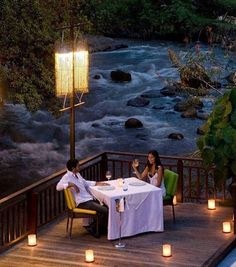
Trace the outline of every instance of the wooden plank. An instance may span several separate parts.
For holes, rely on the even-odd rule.
[[[108,241],[104,234],[99,240],[90,235],[82,226],[80,218],[74,221],[72,239],[69,239],[66,233],[66,218],[59,219],[47,226],[42,227],[38,234],[38,245],[32,248],[27,246],[26,241],[21,242],[10,250],[0,255],[1,267],[10,266],[46,266],[50,267],[63,266],[67,267],[74,266],[89,266],[84,261],[84,254],[86,249],[93,249],[95,254],[95,261],[92,266],[116,267],[121,266],[127,267],[134,266],[160,266],[181,267],[183,266],[194,267],[203,265],[218,250],[226,243],[231,241],[234,237],[233,233],[223,235],[221,227],[224,220],[229,220],[232,216],[232,208],[218,207],[212,211],[207,209],[207,205],[203,204],[184,204],[175,205],[176,213],[176,223],[173,224],[171,208],[167,206],[164,208],[165,230],[163,233],[146,233],[123,239],[126,244],[126,249],[117,249],[113,246],[117,241]],[[169,258],[162,257],[162,243],[170,243],[172,246],[173,256]]]

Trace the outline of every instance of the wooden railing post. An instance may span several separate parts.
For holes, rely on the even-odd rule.
[[[34,234],[38,233],[37,232],[37,221],[38,207],[37,202],[38,204],[38,193],[31,191],[30,191],[27,196],[27,228],[29,232],[29,233]]]
[[[177,172],[179,176],[178,178],[177,193],[177,201],[182,203],[183,201],[183,162],[182,160],[178,160],[177,163]]]
[[[107,161],[107,154],[105,153],[103,153],[101,157],[100,174],[100,180],[104,180],[107,178],[105,177],[108,166]]]
[[[231,194],[233,202],[233,207],[234,223],[234,234],[236,234],[236,222],[235,224],[236,216],[236,181],[232,183],[231,188]]]

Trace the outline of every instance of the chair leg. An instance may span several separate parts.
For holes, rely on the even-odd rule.
[[[66,232],[68,232],[69,220],[69,215],[68,213],[67,221]]]
[[[69,234],[70,239],[71,238],[72,232],[73,221],[73,217],[71,217],[70,229]]]
[[[176,220],[175,219],[175,214],[174,205],[172,203],[172,207],[173,219],[174,224]]]
[[[99,220],[97,215],[96,218],[96,236],[99,236]]]

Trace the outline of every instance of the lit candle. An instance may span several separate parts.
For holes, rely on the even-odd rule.
[[[165,257],[171,257],[172,255],[171,249],[171,245],[169,244],[163,244],[163,254],[161,254]]]
[[[118,187],[122,187],[123,185],[123,180],[124,179],[121,178],[117,179],[118,185]]]
[[[28,236],[28,246],[36,246],[37,245],[37,241],[36,234],[31,234],[29,235]]]
[[[223,222],[223,232],[226,233],[230,233],[231,231],[231,223],[229,222]]]
[[[173,205],[177,205],[177,199],[176,194],[173,199]]]
[[[210,210],[214,210],[215,208],[215,199],[208,199],[208,209]]]
[[[93,250],[86,250],[85,253],[85,261],[88,262],[93,262],[94,260],[94,254]]]

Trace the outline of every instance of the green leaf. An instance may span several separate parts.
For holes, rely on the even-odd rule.
[[[231,124],[235,129],[236,127],[236,109],[231,115],[230,119],[231,123]]]
[[[214,154],[214,149],[212,147],[206,146],[203,148],[202,155],[203,159],[206,166],[210,166],[212,164],[215,157]]]

